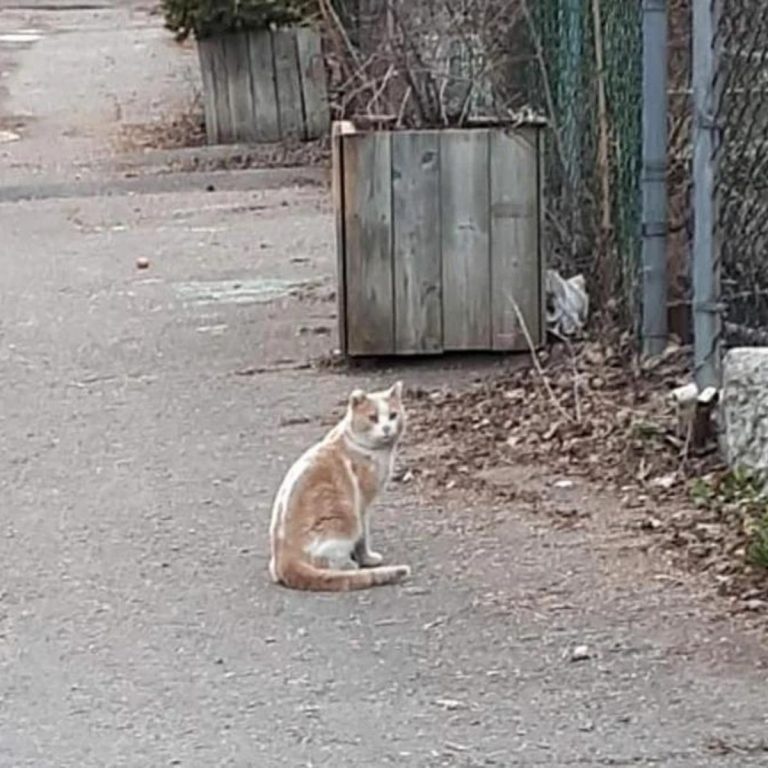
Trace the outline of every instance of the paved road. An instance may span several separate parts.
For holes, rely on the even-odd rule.
[[[251,175],[211,194],[188,176],[160,192],[150,181],[112,195],[47,194],[32,202],[8,194],[0,211],[0,768],[194,767],[295,768],[310,766],[660,766],[678,768],[766,765],[765,655],[757,640],[718,616],[719,606],[643,552],[634,537],[611,525],[615,502],[576,485],[574,503],[593,509],[594,525],[563,531],[515,505],[499,508],[419,500],[406,487],[393,488],[377,516],[377,548],[414,566],[414,580],[404,587],[344,596],[298,595],[270,586],[265,575],[270,497],[292,457],[321,433],[352,384],[387,381],[393,375],[317,373],[301,365],[333,344],[333,242],[327,192],[320,186],[261,189]],[[187,61],[157,31],[157,18],[118,3],[97,10],[21,11],[2,6],[0,35],[21,25],[44,30],[41,41],[0,50],[0,62],[15,61],[0,106],[0,120],[25,112],[23,140],[0,152],[0,189],[65,179],[73,168],[106,189],[118,188],[105,160],[117,118],[105,105],[105,94],[134,92],[126,71],[147,84],[156,70],[168,73],[129,102],[138,119],[157,111],[157,93],[182,80]],[[466,373],[435,368],[404,372],[410,383],[457,382]],[[70,76],[80,51],[92,62],[80,81]],[[568,652],[587,644],[591,658],[573,663]],[[132,45],[118,47],[115,30],[125,28]],[[62,138],[70,122],[79,126],[76,142]],[[139,255],[152,260],[148,271],[134,268]],[[99,57],[114,57],[112,70]]]

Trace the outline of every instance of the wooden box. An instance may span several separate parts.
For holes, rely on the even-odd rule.
[[[339,330],[342,350],[347,356],[435,354],[452,351],[516,351],[530,348],[520,321],[526,325],[532,344],[538,347],[545,339],[544,264],[542,241],[543,195],[542,158],[542,125],[434,130],[363,131],[346,122],[333,124],[333,174],[338,260]]]
[[[240,32],[199,40],[198,49],[202,76],[205,119],[208,143],[215,144],[282,141],[288,139],[311,140],[327,135],[330,128],[330,110],[328,101],[326,77],[319,34],[311,28],[297,27],[271,30]]]

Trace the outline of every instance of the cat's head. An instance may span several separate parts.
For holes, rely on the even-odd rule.
[[[389,389],[375,392],[366,392],[358,389],[352,392],[349,399],[348,412],[349,429],[357,442],[369,448],[382,448],[394,446],[402,434],[405,426],[405,414],[402,402],[402,382],[398,382]]]

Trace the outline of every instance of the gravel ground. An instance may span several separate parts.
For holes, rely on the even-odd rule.
[[[269,503],[283,472],[296,454],[322,433],[350,388],[403,376],[410,388],[468,384],[476,372],[465,363],[350,372],[307,367],[335,345],[333,222],[327,192],[321,185],[260,189],[253,178],[210,193],[180,175],[177,187],[158,192],[149,180],[125,191],[110,173],[108,147],[120,125],[110,116],[107,93],[125,97],[136,121],[150,119],[167,82],[183,82],[188,59],[158,33],[159,20],[132,5],[115,3],[88,10],[2,10],[0,36],[22,25],[46,30],[41,42],[0,49],[4,77],[0,119],[10,119],[24,108],[29,134],[0,150],[0,187],[66,177],[75,166],[104,187],[104,194],[62,196],[53,185],[38,199],[0,202],[0,613],[0,767],[227,766],[270,768],[318,766],[662,766],[676,768],[766,765],[766,655],[759,637],[723,614],[704,582],[690,581],[646,553],[646,543],[613,519],[618,501],[581,482],[557,491],[591,514],[583,526],[557,526],[522,502],[484,504],[455,492],[423,500],[411,484],[396,484],[381,504],[374,525],[377,549],[414,567],[414,579],[403,587],[339,596],[297,594],[271,586],[266,575]],[[553,492],[555,477],[543,467],[520,481]],[[68,144],[63,135],[90,114],[88,134]],[[88,45],[91,64],[75,79],[72,68]],[[114,67],[101,66],[98,51],[115,59]],[[139,256],[150,259],[149,269],[136,270]]]

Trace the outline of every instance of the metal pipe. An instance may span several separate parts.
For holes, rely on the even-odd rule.
[[[707,2],[693,2],[693,96],[694,108],[693,131],[693,201],[694,231],[692,257],[695,380],[700,389],[718,385],[720,380],[720,298],[719,261],[716,243],[716,158],[717,138],[716,117],[717,101],[716,97],[717,63],[715,40],[716,21],[719,11],[719,1]]]
[[[667,297],[668,291],[667,256],[668,213],[667,178],[667,128],[668,106],[667,80],[668,66],[668,17],[666,0],[643,0],[642,7],[643,16],[642,139],[642,242],[643,304],[642,331],[643,353],[648,356],[658,355],[666,348],[668,337]]]

